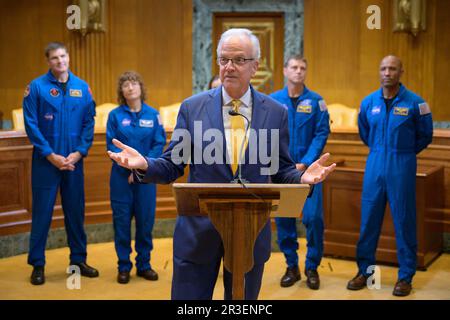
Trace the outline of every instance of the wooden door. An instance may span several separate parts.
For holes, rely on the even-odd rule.
[[[213,43],[212,69],[214,74],[219,74],[219,67],[216,62],[217,57],[216,50],[221,34],[225,31],[231,28],[245,28],[249,29],[259,38],[261,49],[261,57],[258,71],[251,81],[251,83],[256,90],[269,94],[283,87],[283,59],[284,37],[284,17],[283,13],[276,12],[270,13],[250,13],[235,12],[231,13],[214,13],[213,18],[213,33],[212,37]]]

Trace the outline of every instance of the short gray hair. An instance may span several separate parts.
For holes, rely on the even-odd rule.
[[[236,36],[241,38],[243,37],[247,37],[251,41],[253,49],[253,55],[255,56],[251,57],[259,61],[260,57],[260,45],[259,40],[249,29],[241,28],[233,28],[226,31],[222,34],[219,42],[217,48],[217,57],[221,56],[220,55],[220,52],[223,45],[224,41],[233,36]]]

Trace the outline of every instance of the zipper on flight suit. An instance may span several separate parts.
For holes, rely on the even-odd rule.
[[[293,137],[289,139],[292,139],[293,143],[290,143],[290,149],[290,154],[295,155],[295,148],[297,144],[297,130],[295,130],[296,116],[296,111],[299,100],[297,100],[297,104],[295,107],[292,103],[292,101],[289,97],[289,102],[291,106],[292,109],[289,111],[293,113],[291,124],[291,127],[289,131],[293,136]],[[297,163],[297,159],[293,159],[295,163]]]
[[[384,154],[384,178],[385,180],[387,175],[386,168],[388,146],[389,136],[387,133],[389,125],[390,117],[391,112],[393,109],[394,104],[398,98],[398,93],[397,95],[392,101],[391,105],[389,110],[383,96],[383,102],[385,106],[386,114],[385,126],[384,131],[384,141],[385,139]]]
[[[66,101],[67,83],[66,84],[66,90],[64,90],[63,91],[62,86],[58,81],[58,84],[63,94],[62,95],[62,103],[61,108],[63,115],[62,128],[62,132],[63,134],[61,138],[62,138],[62,150],[66,151],[67,137],[67,114],[65,106],[66,105]],[[67,156],[66,154],[65,157]]]
[[[298,146],[298,133],[296,129],[295,131],[296,126],[297,110],[298,106],[303,99],[301,97],[303,96],[303,92],[297,99],[296,104],[297,105],[293,106],[294,112],[292,119],[291,124],[292,127],[290,132],[292,132],[294,137],[289,139],[293,139],[292,147],[293,151],[292,154],[296,154],[294,152],[296,147]],[[300,159],[293,159],[296,164],[299,163]],[[292,99],[289,98],[289,101],[292,107]],[[298,152],[297,156],[300,158]]]

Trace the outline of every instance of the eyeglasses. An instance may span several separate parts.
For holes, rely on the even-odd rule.
[[[245,58],[241,57],[231,58],[220,57],[217,59],[217,63],[222,66],[226,66],[230,60],[235,65],[241,66],[245,64],[248,61],[256,60],[253,58]]]

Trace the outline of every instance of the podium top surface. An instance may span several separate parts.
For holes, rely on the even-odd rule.
[[[273,200],[279,201],[278,211],[285,216],[289,212],[293,212],[296,216],[300,216],[300,211],[311,187],[307,184],[258,184],[246,183],[245,187],[237,183],[175,183],[172,185],[174,195],[176,202],[178,214],[190,216],[204,215],[207,213],[200,207],[200,199],[215,202],[223,201],[230,202],[257,202],[272,203]]]
[[[175,189],[182,189],[187,188],[192,189],[196,189],[200,188],[205,189],[205,188],[210,189],[238,189],[245,188],[241,184],[237,183],[175,183],[171,186]],[[262,183],[245,183],[245,187],[248,189],[298,189],[309,188],[309,184],[284,184]]]

